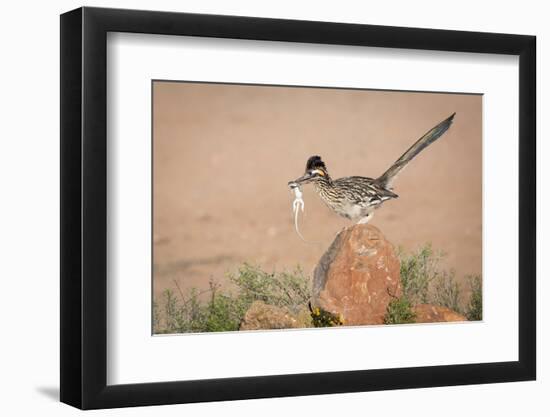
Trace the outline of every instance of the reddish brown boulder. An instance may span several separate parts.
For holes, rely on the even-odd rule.
[[[240,326],[240,330],[280,329],[293,328],[299,328],[312,327],[311,316],[309,312],[305,309],[296,314],[291,313],[287,309],[267,304],[262,301],[255,301],[249,308],[245,314]]]
[[[416,316],[414,322],[421,323],[448,322],[463,321],[467,321],[467,318],[456,312],[450,309],[445,307],[426,304],[420,304],[413,307],[413,310]]]
[[[383,324],[387,306],[391,300],[401,295],[400,270],[399,260],[392,245],[375,226],[358,224],[353,226],[346,228],[339,233],[332,244],[322,257],[314,271],[313,292],[313,305],[342,317],[345,325]]]

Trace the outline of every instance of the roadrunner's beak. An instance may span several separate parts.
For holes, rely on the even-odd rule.
[[[311,181],[314,177],[313,173],[307,172],[302,176],[293,181],[291,181],[287,184],[289,185],[294,184],[303,184]]]

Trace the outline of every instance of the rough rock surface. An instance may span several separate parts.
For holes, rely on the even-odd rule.
[[[467,321],[467,318],[460,314],[450,309],[445,307],[426,304],[420,304],[413,307],[413,310],[416,316],[415,321],[418,323],[451,322],[458,321]]]
[[[291,328],[297,328],[312,327],[311,317],[310,312],[304,309],[297,314],[293,314],[285,308],[269,305],[261,301],[255,301],[246,312],[240,326],[240,330],[280,329]]]
[[[313,290],[313,305],[343,317],[344,325],[355,325],[382,324],[388,304],[393,298],[401,296],[400,269],[400,263],[392,245],[382,234],[379,229],[371,225],[358,224],[342,230],[337,236],[332,244],[322,257],[314,271]]]

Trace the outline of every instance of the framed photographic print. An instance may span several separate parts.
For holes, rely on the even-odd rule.
[[[61,401],[85,409],[531,380],[536,376],[535,257],[535,37],[526,36],[228,16],[90,8],[82,8],[61,15]]]

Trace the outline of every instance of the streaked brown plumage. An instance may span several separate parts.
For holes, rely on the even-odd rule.
[[[451,125],[455,114],[454,114],[433,128],[424,135],[407,150],[386,172],[376,179],[365,177],[355,176],[332,179],[329,174],[325,164],[319,156],[313,156],[308,159],[304,176],[288,183],[292,188],[312,181],[321,199],[333,210],[338,214],[349,219],[363,223],[367,223],[372,217],[374,210],[380,206],[384,201],[399,197],[392,190],[391,186],[398,173],[418,154],[447,131]]]

